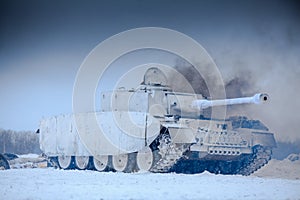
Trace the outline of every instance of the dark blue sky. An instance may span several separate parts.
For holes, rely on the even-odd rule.
[[[71,113],[73,84],[78,69],[86,56],[98,43],[115,34],[129,29],[148,26],[170,28],[184,33],[198,41],[209,53],[216,62],[225,78],[230,79],[239,68],[252,69],[263,88],[270,83],[269,79],[284,71],[290,71],[283,78],[279,77],[276,81],[288,85],[287,80],[292,80],[291,85],[298,84],[299,65],[300,45],[300,9],[298,1],[177,1],[143,1],[23,1],[19,0],[7,1],[1,0],[0,5],[0,121],[0,128],[22,130],[33,130],[37,128],[41,118],[62,113]],[[275,97],[281,94],[276,88],[266,87]],[[262,77],[260,72],[273,71],[270,77]],[[287,91],[285,95],[292,95]]]

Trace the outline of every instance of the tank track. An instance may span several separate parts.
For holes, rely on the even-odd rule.
[[[257,170],[264,166],[264,165],[268,163],[268,162],[271,158],[272,152],[270,149],[262,147],[263,146],[256,146],[253,151],[253,155],[245,160],[243,163],[241,167],[237,172],[237,174],[239,174],[247,176],[253,173]]]
[[[159,150],[158,154],[160,155],[160,159],[158,159],[157,163],[156,161],[150,170],[152,172],[161,173],[165,173],[170,171],[170,170],[183,155],[183,154],[189,147],[189,145],[183,144],[175,144],[171,142],[171,137],[167,134],[162,134],[159,140],[158,150]]]
[[[250,175],[262,167],[267,164],[271,157],[272,152],[270,148],[259,146],[253,147],[253,153],[250,155],[244,155],[238,160],[231,161],[211,160],[189,160],[181,159],[174,165],[173,170],[177,173],[186,173],[191,174],[204,172],[202,171],[206,170],[210,172],[210,173],[219,174],[229,175],[238,174],[246,176]]]

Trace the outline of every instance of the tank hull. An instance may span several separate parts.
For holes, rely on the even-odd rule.
[[[104,136],[110,143],[103,146],[103,142],[95,142],[97,151],[96,152],[89,149],[82,137],[88,136],[90,132],[96,131],[90,128],[85,130],[87,135],[79,134],[75,122],[75,115],[64,115],[45,119],[41,122],[40,131],[40,143],[42,151],[56,162],[58,167],[64,166],[63,169],[70,169],[75,167],[77,159],[84,157],[90,157],[90,160],[100,160],[104,158],[105,162],[103,169],[109,170],[124,169],[120,171],[134,172],[138,170],[139,166],[144,166],[138,158],[146,147],[149,152],[143,160],[148,160],[147,170],[154,172],[168,172],[172,171],[185,173],[200,172],[206,170],[216,173],[248,175],[266,164],[271,157],[271,151],[276,145],[274,135],[270,131],[237,127],[239,128],[227,128],[232,126],[233,120],[222,121],[184,118],[177,119],[168,117],[157,119],[144,113],[130,113],[139,119],[144,128],[137,130],[135,134],[128,135],[124,130],[117,126],[112,128],[112,113],[104,112],[95,113],[106,127],[106,135],[100,135],[99,140]],[[259,157],[256,155],[257,148],[263,149],[263,162],[257,164],[249,169],[244,170]],[[89,120],[82,120],[89,118],[92,114],[84,113],[79,116],[82,121],[79,126],[85,127],[89,127],[89,124],[84,124]],[[119,160],[121,155],[126,155],[125,161],[129,163],[122,165],[123,161],[119,163],[120,167],[113,166],[113,160]],[[158,131],[154,134],[143,134],[154,130],[153,127]],[[152,122],[152,126],[146,126],[148,118],[148,123]],[[130,165],[130,171],[125,165]],[[91,164],[86,164],[85,167],[93,165]]]

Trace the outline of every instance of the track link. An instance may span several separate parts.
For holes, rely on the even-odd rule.
[[[184,152],[188,149],[189,145],[183,144],[175,144],[171,142],[171,137],[167,134],[162,134],[159,140],[159,145],[158,147],[160,158],[152,167],[150,170],[152,172],[157,172],[164,173],[169,172],[169,171],[183,155]]]
[[[256,146],[258,147],[255,147],[253,151],[254,151],[253,156],[252,156],[246,160],[242,166],[238,171],[237,174],[245,175],[247,176],[251,174],[262,167],[266,164],[267,164],[270,159],[271,159],[272,151],[269,149],[265,148],[261,146]]]

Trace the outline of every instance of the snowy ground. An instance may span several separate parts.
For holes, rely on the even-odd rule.
[[[31,155],[23,155],[16,159],[9,161],[12,169],[8,170],[0,170],[0,199],[107,199],[300,199],[300,155],[294,154],[283,160],[272,160],[265,166],[250,176],[230,175],[216,175],[205,172],[201,174],[190,175],[170,173],[166,174],[156,174],[147,172],[130,174],[122,173],[88,171],[68,170],[60,170],[52,168],[47,168],[47,163],[41,156]]]
[[[253,175],[260,177],[275,178],[280,178],[289,179],[300,180],[300,160],[293,161],[287,160],[289,159],[285,159],[283,160],[272,160],[265,166],[259,170],[254,173]]]
[[[168,174],[138,173],[129,174],[108,172],[104,173],[93,171],[85,171],[71,170],[67,171],[50,168],[36,168],[34,169],[13,169],[0,171],[0,199],[300,199],[300,180],[296,180],[273,178],[262,178],[254,176],[250,176],[246,177],[237,175],[232,176],[218,175],[214,175],[207,172],[201,174],[193,175],[176,174],[172,173]]]

